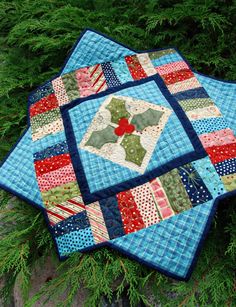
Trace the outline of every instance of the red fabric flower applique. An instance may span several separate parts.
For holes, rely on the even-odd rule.
[[[134,132],[135,128],[135,126],[134,125],[129,123],[127,118],[122,118],[119,120],[118,127],[114,129],[115,134],[118,136],[122,136],[126,133],[128,134],[132,134]]]

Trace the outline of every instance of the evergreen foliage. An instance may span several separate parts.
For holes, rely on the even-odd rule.
[[[105,33],[130,46],[140,50],[171,46],[176,46],[186,57],[195,69],[209,75],[235,80],[236,76],[235,24],[236,4],[234,0],[189,0],[177,1],[149,0],[145,1],[135,0],[85,0],[81,1],[71,0],[2,0],[0,4],[0,96],[1,100],[0,117],[0,159],[6,154],[26,126],[26,100],[30,91],[57,73],[81,31],[88,26]],[[47,299],[60,297],[61,293],[67,292],[66,300],[59,306],[70,306],[77,289],[82,286],[88,288],[90,292],[87,306],[98,306],[102,295],[110,299],[114,293],[119,297],[126,288],[131,306],[137,306],[138,302],[142,302],[149,307],[150,303],[145,289],[150,289],[158,302],[165,306],[236,306],[236,300],[236,218],[235,199],[221,205],[191,280],[187,283],[175,282],[152,270],[131,260],[112,250],[105,248],[84,255],[77,253],[61,264],[56,259],[53,243],[40,213],[35,209],[1,191],[0,258],[0,276],[7,281],[0,293],[7,303],[15,281],[19,282],[27,306],[33,306],[42,295]],[[57,277],[48,282],[35,297],[28,299],[31,273],[34,267],[43,266],[47,256],[52,256],[58,267]],[[9,206],[9,200],[13,205]]]

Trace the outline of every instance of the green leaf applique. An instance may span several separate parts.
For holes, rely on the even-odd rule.
[[[130,117],[130,113],[126,110],[125,102],[126,101],[118,98],[112,98],[110,102],[106,107],[110,112],[111,114],[111,122],[117,124],[121,118],[128,118]]]
[[[149,108],[149,109],[144,112],[140,114],[134,115],[134,116],[131,122],[134,126],[135,125],[137,131],[141,131],[145,129],[146,127],[158,125],[159,122],[164,112],[155,110]]]
[[[114,127],[113,127],[110,125],[109,124],[106,128],[98,131],[93,131],[90,137],[86,143],[85,145],[94,147],[98,149],[101,149],[104,144],[109,143],[116,143],[118,138],[118,137],[114,132]]]
[[[143,148],[140,142],[140,137],[136,135],[125,135],[121,143],[121,145],[124,149],[126,153],[126,157],[125,160],[133,163],[139,166],[141,166],[142,162],[147,151]]]

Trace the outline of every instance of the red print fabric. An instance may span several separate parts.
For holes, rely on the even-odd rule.
[[[134,80],[139,80],[147,77],[146,73],[142,67],[136,55],[132,56],[127,56],[126,55],[125,60],[127,64],[131,75]]]
[[[194,76],[194,75],[190,69],[183,69],[178,71],[169,73],[164,75],[162,75],[162,79],[163,78],[166,85],[174,84],[174,83],[186,80]]]
[[[60,155],[49,158],[39,161],[35,161],[34,166],[35,164],[36,175],[39,176],[40,176],[51,171],[53,171],[63,167],[71,163],[71,159],[69,154],[64,154]]]
[[[117,193],[118,205],[120,211],[124,227],[124,230],[126,234],[134,232],[141,229],[145,227],[145,225],[142,218],[139,210],[132,194],[130,191],[125,191],[118,194]]]
[[[32,117],[39,114],[46,112],[59,107],[57,99],[55,95],[56,94],[50,94],[50,95],[41,99],[35,103],[30,107],[30,116]]]
[[[223,161],[227,159],[235,158],[236,156],[236,143],[230,143],[232,144],[228,144],[220,146],[214,146],[207,148],[206,149],[207,152],[213,164],[215,164]]]

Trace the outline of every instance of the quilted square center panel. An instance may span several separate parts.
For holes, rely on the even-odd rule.
[[[101,156],[115,163],[140,173],[144,173],[152,156],[156,144],[171,113],[171,109],[145,101],[126,96],[117,96],[113,94],[106,98],[98,110],[92,122],[79,145],[79,148]]]
[[[71,158],[83,199],[86,204],[106,198],[126,189],[142,184],[183,164],[205,156],[206,154],[200,142],[189,121],[179,105],[169,93],[160,77],[151,77],[146,79],[117,87],[93,97],[75,100],[70,104],[62,107],[62,113],[69,150]]]

